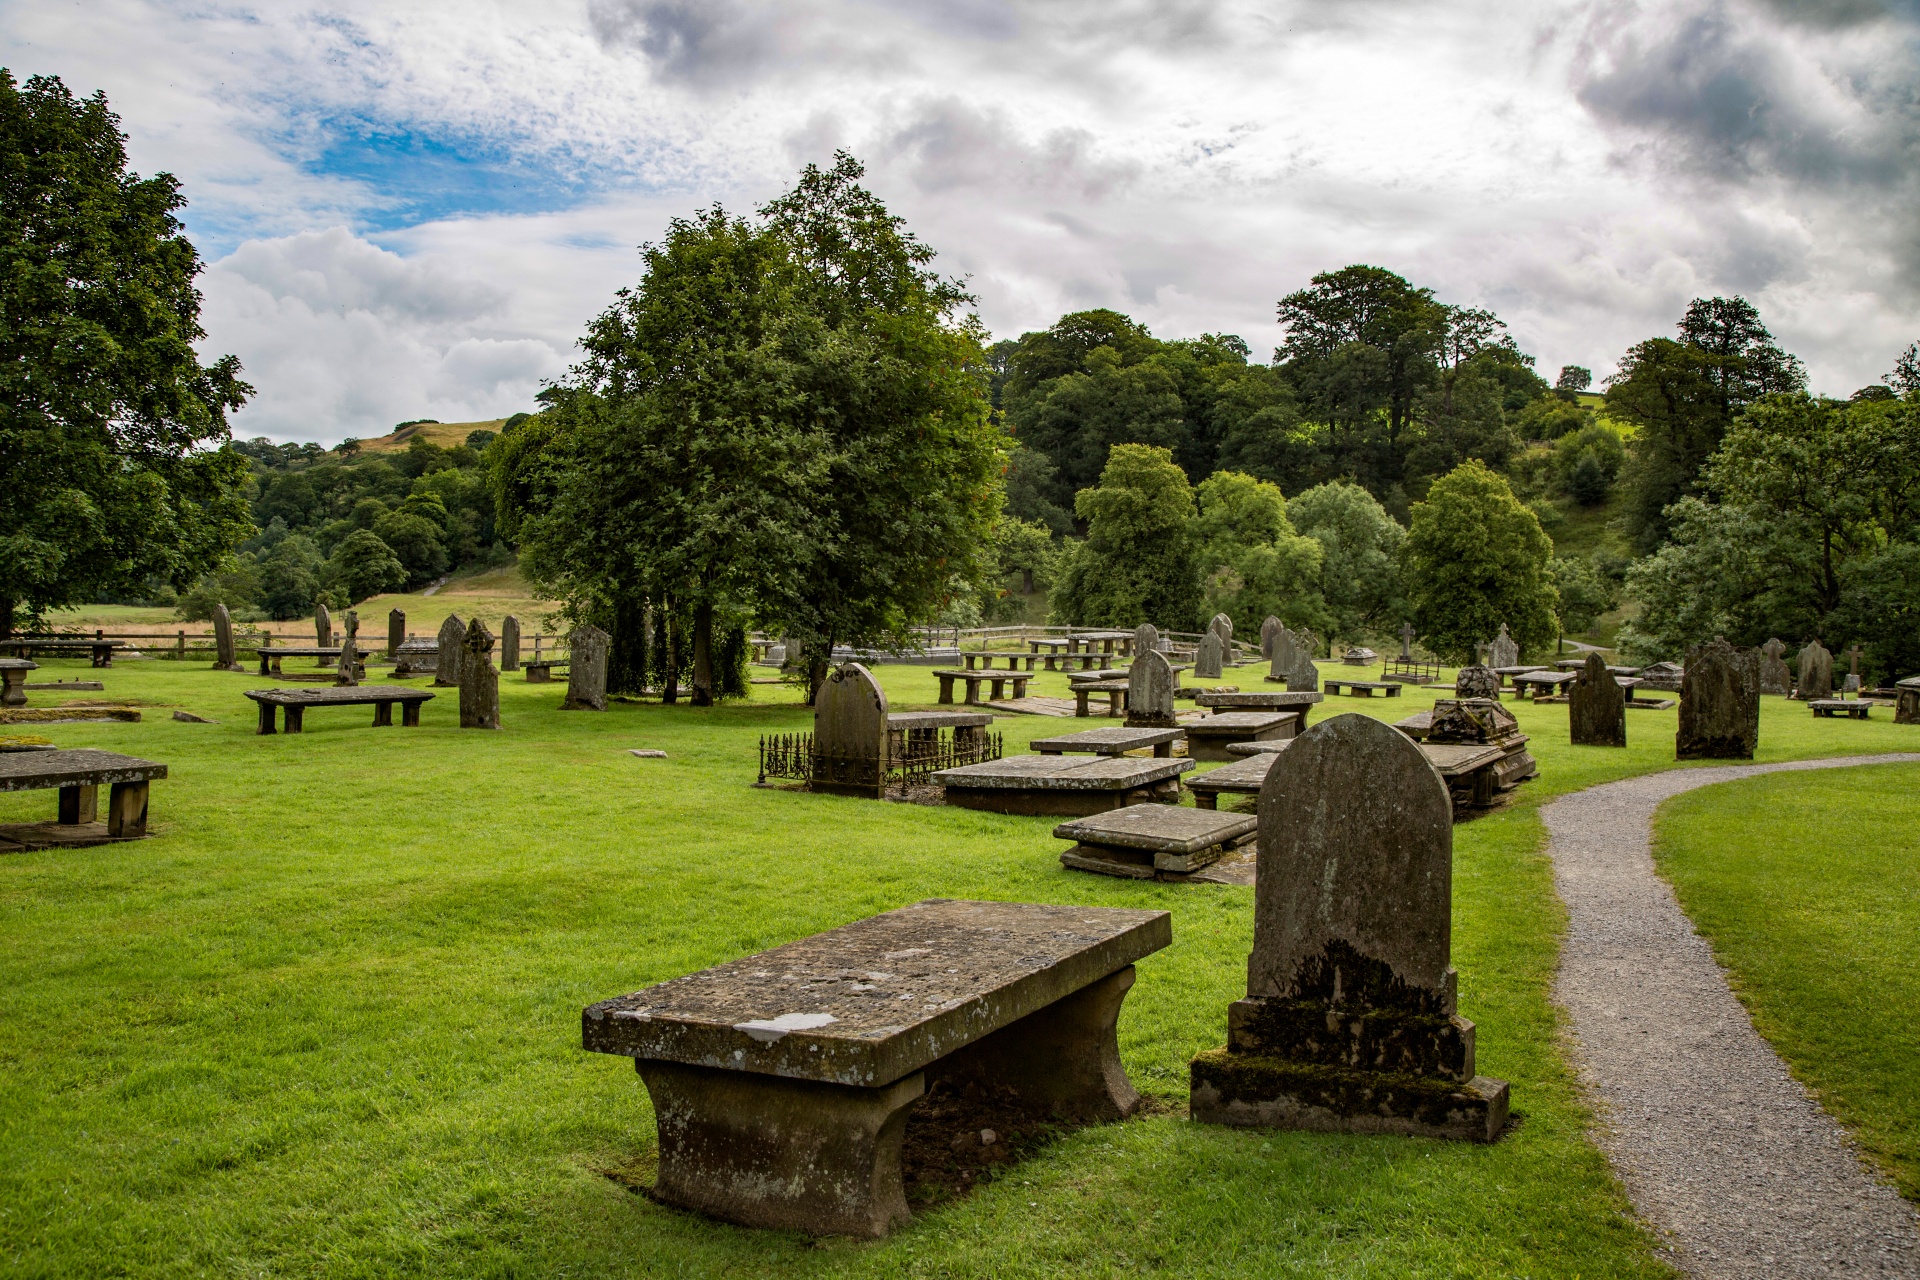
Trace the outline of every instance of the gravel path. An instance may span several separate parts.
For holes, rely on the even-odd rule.
[[[1660,802],[1684,791],[1757,773],[1920,760],[1920,754],[1895,754],[1761,765],[1674,770],[1594,787],[1545,806],[1558,891],[1569,908],[1570,925],[1557,982],[1556,997],[1571,1014],[1576,1064],[1600,1102],[1604,1126],[1598,1136],[1640,1214],[1667,1235],[1684,1270],[1702,1277],[1920,1276],[1920,1226],[1911,1207],[1864,1166],[1840,1127],[1814,1102],[1752,1025],[1711,953],[1656,872],[1650,856],[1651,819]]]

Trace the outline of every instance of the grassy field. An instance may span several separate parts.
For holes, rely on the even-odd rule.
[[[169,763],[152,796],[157,838],[141,844],[0,858],[0,987],[0,1267],[15,1276],[1041,1276],[1629,1276],[1666,1274],[1584,1131],[1588,1118],[1560,1050],[1550,987],[1561,923],[1535,807],[1552,794],[1671,764],[1673,712],[1631,712],[1629,750],[1567,747],[1564,707],[1520,707],[1545,773],[1511,809],[1457,827],[1454,943],[1464,1014],[1480,1024],[1480,1070],[1510,1079],[1519,1125],[1494,1146],[1202,1128],[1183,1119],[1187,1060],[1224,1040],[1226,1003],[1243,992],[1253,894],[1243,887],[1140,884],[1063,871],[1049,820],[752,789],[756,734],[805,728],[808,715],[785,686],[756,686],[754,701],[708,710],[616,702],[607,714],[559,712],[560,687],[502,679],[502,732],[460,732],[451,691],[427,705],[419,729],[369,730],[365,709],[313,713],[304,736],[254,736],[249,677],[150,661],[108,671],[108,693],[156,703],[143,724],[53,726],[62,745],[111,747]],[[1061,1138],[967,1197],[921,1208],[911,1227],[873,1244],[744,1231],[657,1206],[629,1188],[648,1178],[654,1135],[645,1092],[625,1061],[580,1051],[579,1012],[587,1003],[931,895],[1166,908],[1174,913],[1174,946],[1145,961],[1120,1023],[1124,1061],[1157,1113]],[[1770,699],[1763,717],[1762,759],[1896,749],[1920,739],[1904,726],[1823,721]],[[932,701],[927,668],[884,667],[896,708]],[[1417,692],[1396,702],[1345,700],[1316,710],[1401,716],[1430,702]],[[51,794],[0,794],[0,821],[51,815]],[[1011,752],[1062,721],[1008,716],[997,723]],[[168,703],[220,720],[217,726],[172,722]],[[54,660],[46,675],[77,675],[83,664]],[[638,746],[666,748],[666,761],[628,756]]]
[[[1782,774],[1750,779],[1679,797],[1665,806],[1656,824],[1656,861],[1728,970],[1756,1025],[1831,1112],[1847,1124],[1910,1200],[1920,1197],[1920,967],[1920,767],[1888,764],[1825,774]]]

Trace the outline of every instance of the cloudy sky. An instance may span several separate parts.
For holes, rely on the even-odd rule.
[[[323,442],[382,433],[406,417],[470,420],[516,412],[570,363],[583,324],[637,273],[636,244],[659,236],[667,219],[717,201],[743,212],[780,192],[803,164],[848,148],[869,165],[869,182],[971,287],[996,336],[1047,326],[1064,311],[1113,306],[1168,337],[1235,331],[1264,359],[1278,339],[1273,302],[1320,271],[1362,261],[1397,270],[1451,302],[1494,308],[1547,375],[1572,362],[1604,376],[1631,342],[1670,330],[1692,296],[1744,293],[1827,394],[1877,381],[1920,330],[1920,14],[1913,0],[1666,0],[1650,4],[1511,0],[1182,3],[1177,0],[863,0],[755,5],[735,0],[568,0],[248,5],[231,0],[3,0],[0,59],[18,75],[59,74],[75,92],[104,91],[123,119],[136,169],[176,173],[191,203],[185,220],[205,259],[207,351],[238,353],[258,394],[234,421],[237,434]]]

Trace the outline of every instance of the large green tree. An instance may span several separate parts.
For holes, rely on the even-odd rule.
[[[1196,513],[1193,489],[1169,450],[1140,443],[1113,446],[1098,485],[1079,492],[1075,510],[1088,527],[1087,540],[1071,545],[1065,553],[1050,600],[1054,620],[1071,625],[1131,628],[1148,621],[1172,630],[1198,628],[1201,609],[1201,585],[1192,527]]]
[[[1192,527],[1196,558],[1204,583],[1203,612],[1208,616],[1223,612],[1231,616],[1240,635],[1257,635],[1264,618],[1276,615],[1295,629],[1308,627],[1325,630],[1327,620],[1318,593],[1323,554],[1320,543],[1297,532],[1288,517],[1288,505],[1279,486],[1236,471],[1218,471],[1196,486],[1197,514]]]
[[[11,482],[0,490],[0,636],[10,631],[16,619],[115,592],[135,592],[156,578],[182,588],[222,562],[252,529],[243,490],[247,460],[218,446],[228,440],[227,415],[251,393],[231,355],[203,366],[193,348],[199,338],[198,256],[174,214],[186,203],[169,173],[143,179],[129,171],[120,124],[101,94],[80,101],[56,78],[36,77],[22,84],[0,69],[0,462]]]
[[[1428,649],[1455,662],[1470,660],[1478,642],[1492,638],[1504,623],[1523,652],[1538,651],[1557,637],[1556,594],[1547,569],[1554,548],[1533,512],[1517,500],[1504,478],[1473,459],[1432,483],[1425,501],[1413,506],[1403,558],[1414,625]]]
[[[1350,482],[1328,482],[1298,494],[1288,502],[1288,514],[1298,532],[1318,542],[1322,551],[1317,593],[1327,613],[1326,633],[1356,640],[1364,635],[1385,636],[1399,627],[1410,616],[1399,557],[1407,532],[1369,492]]]

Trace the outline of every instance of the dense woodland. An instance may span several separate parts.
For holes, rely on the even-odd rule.
[[[1235,334],[1164,340],[1117,311],[1074,312],[1047,329],[992,342],[962,284],[933,272],[934,253],[860,183],[862,166],[844,153],[747,217],[716,207],[676,221],[582,338],[583,360],[524,413],[447,449],[417,438],[397,452],[229,440],[227,417],[253,393],[232,357],[198,362],[198,258],[175,216],[183,202],[171,177],[128,174],[119,124],[101,97],[76,101],[57,80],[0,76],[0,122],[11,180],[0,192],[7,377],[0,379],[0,442],[12,472],[37,478],[0,494],[0,632],[86,600],[164,602],[197,619],[220,600],[242,616],[289,618],[514,559],[564,622],[595,622],[614,635],[614,691],[689,691],[697,703],[742,691],[747,628],[788,636],[816,685],[835,647],[911,645],[920,627],[1020,620],[1193,629],[1221,610],[1250,632],[1270,613],[1331,642],[1387,641],[1409,621],[1432,653],[1459,660],[1504,623],[1535,653],[1563,634],[1589,634],[1647,661],[1712,638],[1862,645],[1876,680],[1920,672],[1920,344],[1899,355],[1885,381],[1838,401],[1808,395],[1804,370],[1743,298],[1707,297],[1621,356],[1603,388],[1578,366],[1546,379],[1493,312],[1458,304],[1377,265],[1331,269],[1278,299],[1271,360]]]

